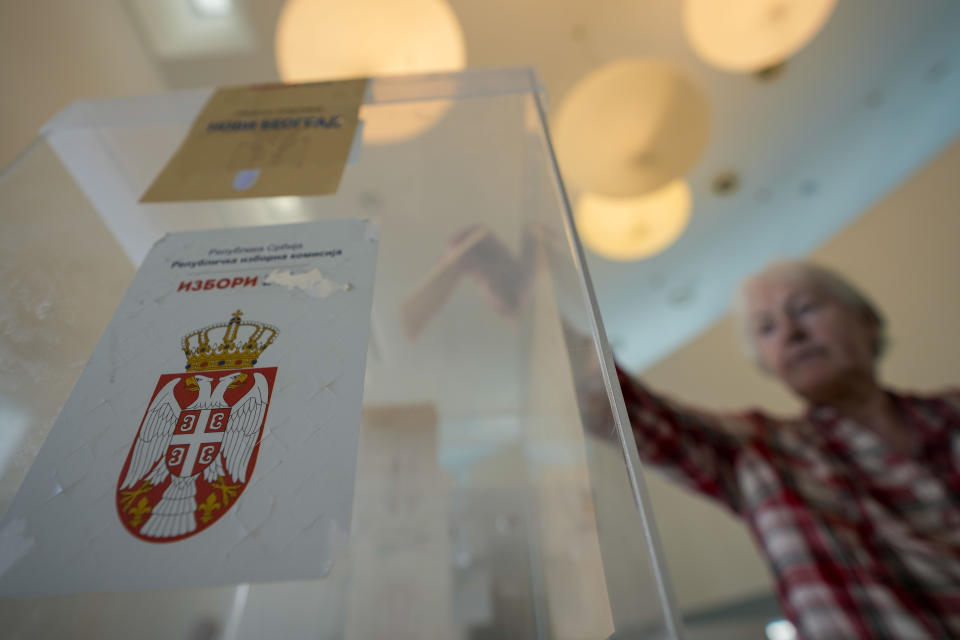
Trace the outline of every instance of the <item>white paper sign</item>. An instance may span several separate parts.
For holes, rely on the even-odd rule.
[[[144,261],[0,525],[0,595],[30,595],[225,584],[241,582],[320,578],[328,568],[330,532],[349,530],[377,247],[376,229],[364,220],[335,220],[303,224],[171,234],[157,243]]]

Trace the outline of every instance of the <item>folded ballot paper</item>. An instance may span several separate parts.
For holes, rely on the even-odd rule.
[[[169,234],[155,245],[141,266],[58,418],[0,526],[0,596],[195,586],[322,577],[329,565],[331,536],[349,529],[377,246],[376,228],[365,220],[331,220],[303,224]]]

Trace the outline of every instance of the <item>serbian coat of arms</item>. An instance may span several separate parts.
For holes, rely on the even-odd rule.
[[[197,534],[213,524],[233,506],[249,482],[255,466],[277,368],[254,368],[262,352],[277,339],[278,329],[262,323],[243,320],[240,309],[229,320],[197,330],[183,337],[182,346],[187,362],[185,373],[161,374],[120,475],[116,497],[118,513],[129,533],[148,542],[173,542]]]

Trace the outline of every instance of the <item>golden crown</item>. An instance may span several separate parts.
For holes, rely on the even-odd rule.
[[[182,347],[187,360],[186,371],[195,371],[249,368],[256,364],[261,353],[275,340],[278,333],[276,328],[262,323],[242,320],[243,311],[237,310],[228,322],[223,322],[199,329],[183,337]],[[210,334],[220,329],[226,329],[219,343],[211,344]]]

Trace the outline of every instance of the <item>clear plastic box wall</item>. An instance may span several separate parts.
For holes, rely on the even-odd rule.
[[[372,80],[360,114],[365,127],[335,195],[139,205],[139,197],[179,144],[210,91],[76,102],[52,120],[31,147],[0,175],[0,509],[6,509],[146,251],[165,232],[357,217],[374,219],[381,230],[351,531],[345,534],[326,577],[318,581],[0,600],[0,629],[10,638],[390,638],[671,638],[678,633],[645,502],[632,436],[624,424],[619,389],[610,385],[612,363],[546,131],[543,100],[534,74],[524,69]],[[512,260],[475,263],[461,279],[415,340],[403,329],[401,306],[448,252],[455,237],[479,226],[507,248]],[[372,134],[431,119],[435,124],[415,137],[383,145],[369,141]],[[484,283],[483,273],[513,286],[509,305]]]

